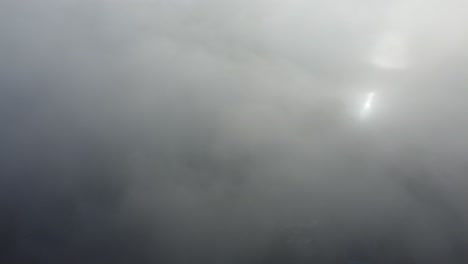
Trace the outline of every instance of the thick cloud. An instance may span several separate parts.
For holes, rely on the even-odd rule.
[[[445,263],[466,263],[466,173],[468,123],[465,119],[467,38],[465,31],[467,5],[461,1],[365,1],[165,0],[69,0],[17,1],[7,0],[0,2],[0,81],[1,159],[0,176],[1,235],[0,260],[5,263]],[[364,97],[372,92],[376,98],[363,116]]]

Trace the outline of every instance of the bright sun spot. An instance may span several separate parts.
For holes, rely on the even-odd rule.
[[[368,117],[371,113],[373,109],[375,96],[375,92],[371,91],[366,94],[365,98],[360,110],[360,117],[363,118],[363,119]]]

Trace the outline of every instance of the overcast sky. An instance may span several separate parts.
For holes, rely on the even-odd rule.
[[[467,216],[468,106],[467,3],[461,0],[395,0],[391,1],[347,0],[241,0],[237,1],[219,0],[1,0],[0,5],[0,163],[0,260],[5,263],[274,263],[466,263]]]

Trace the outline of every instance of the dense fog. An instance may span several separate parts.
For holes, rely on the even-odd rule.
[[[0,0],[0,212],[0,263],[120,263],[205,264],[336,263],[353,264],[396,263],[447,264],[468,263],[468,191],[468,48],[468,3],[461,0],[308,0],[20,0]]]

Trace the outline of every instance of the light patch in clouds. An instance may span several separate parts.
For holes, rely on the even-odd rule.
[[[380,68],[387,69],[403,69],[408,67],[408,47],[406,41],[402,35],[394,32],[387,32],[382,35],[378,37],[376,45],[371,55],[371,63]]]

